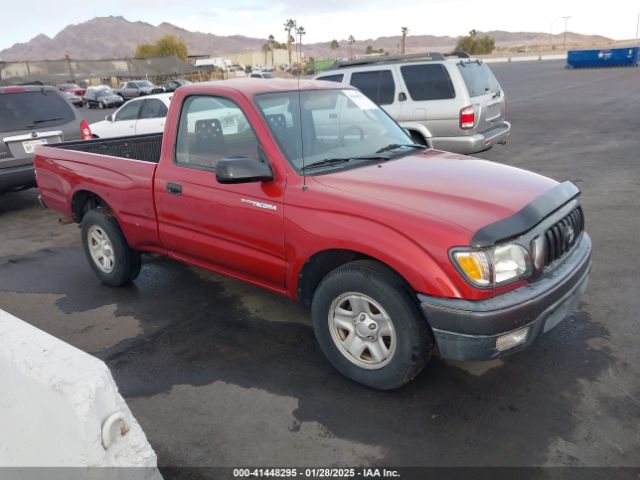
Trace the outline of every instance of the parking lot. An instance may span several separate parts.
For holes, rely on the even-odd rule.
[[[577,313],[528,351],[500,360],[482,363],[445,362],[435,357],[416,380],[398,391],[378,392],[346,380],[333,370],[315,343],[307,310],[265,291],[163,258],[146,256],[140,277],[131,286],[115,289],[100,284],[84,258],[76,225],[58,225],[56,214],[38,207],[35,190],[0,196],[0,307],[105,361],[157,454],[160,465],[202,466],[279,465],[361,465],[636,466],[640,465],[640,375],[638,265],[636,246],[640,224],[640,155],[638,151],[637,113],[640,109],[640,73],[637,69],[565,70],[561,61],[493,64],[492,68],[506,92],[513,133],[508,143],[477,156],[576,183],[582,190],[587,229],[593,240],[593,272],[589,289]],[[110,110],[82,110],[89,122],[103,118]]]

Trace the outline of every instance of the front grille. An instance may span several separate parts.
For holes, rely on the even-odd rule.
[[[564,256],[576,243],[584,229],[584,217],[581,207],[577,207],[566,216],[551,227],[545,233],[545,266]]]

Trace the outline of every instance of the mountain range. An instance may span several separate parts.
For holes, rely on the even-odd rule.
[[[67,26],[52,38],[42,34],[24,43],[18,43],[0,52],[0,61],[61,59],[67,55],[74,59],[89,59],[122,58],[134,55],[137,45],[144,43],[151,43],[165,35],[175,35],[187,43],[189,55],[209,55],[214,56],[260,50],[266,39],[254,38],[238,35],[226,36],[190,31],[165,22],[155,26],[141,21],[131,22],[120,16],[97,17],[82,23]],[[539,32],[522,32],[490,31],[478,33],[493,36],[498,47],[556,44],[561,45],[565,34],[552,35]],[[453,49],[459,37],[424,35],[410,35],[407,39],[407,52]],[[364,53],[368,44],[377,49],[381,48],[391,53],[397,52],[401,36],[388,36],[374,39],[358,40],[353,46],[354,53]],[[303,50],[308,57],[325,58],[332,56],[328,38],[327,42],[304,44]],[[571,44],[584,44],[607,43],[613,41],[605,37],[584,35],[568,32],[566,41]],[[349,50],[347,39],[342,39],[337,56],[346,56]]]

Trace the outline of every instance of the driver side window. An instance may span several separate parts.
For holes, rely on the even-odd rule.
[[[176,144],[175,161],[178,165],[195,168],[214,170],[219,160],[223,158],[244,157],[259,159],[257,138],[243,112],[235,103],[225,98],[210,96],[190,96],[184,102],[180,117]]]
[[[138,101],[134,101],[136,102],[131,102],[126,104],[116,113],[115,117],[115,121],[133,120],[137,119],[140,108],[142,102]]]

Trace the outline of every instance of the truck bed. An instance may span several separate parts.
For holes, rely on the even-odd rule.
[[[160,159],[160,151],[162,140],[162,134],[67,142],[37,147],[35,158],[36,178],[42,199],[48,207],[63,213],[68,217],[74,218],[74,205],[81,200],[84,191],[90,192],[101,199],[116,215],[129,244],[134,248],[155,247],[158,243],[157,226],[153,196],[153,182],[155,170]]]
[[[113,157],[132,159],[154,163],[158,163],[160,159],[161,146],[163,134],[154,134],[118,137],[106,139],[96,139],[85,141],[73,141],[60,143],[51,145],[51,147],[103,155]]]

